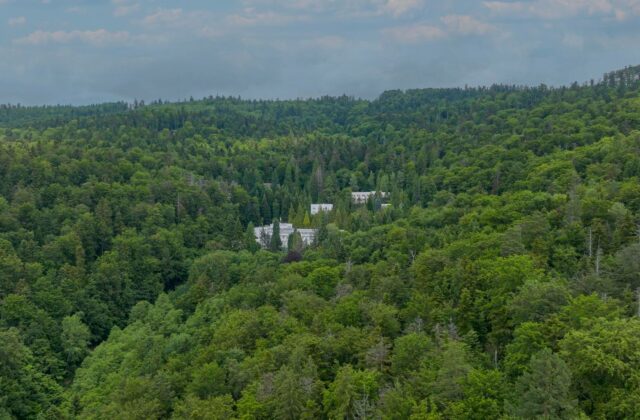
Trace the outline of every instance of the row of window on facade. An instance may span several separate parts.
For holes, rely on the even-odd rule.
[[[389,194],[386,192],[367,191],[369,192],[352,192],[351,194],[352,198],[352,202],[356,204],[363,204],[367,203],[370,199],[374,197],[378,194],[380,198],[386,198]]]
[[[368,191],[368,192],[351,192],[352,200],[353,204],[364,204],[368,202],[371,198],[378,194],[380,198],[386,198],[389,194],[385,192]],[[311,215],[315,215],[321,212],[332,212],[334,205],[329,203],[320,203],[318,204],[312,204],[310,209]],[[390,206],[390,204],[381,204],[382,209]]]
[[[306,247],[314,243],[317,232],[317,229],[298,229],[294,228],[293,224],[279,222],[279,231],[280,241],[283,247],[287,248],[290,236],[295,232],[299,233],[303,243]],[[270,244],[273,235],[274,225],[273,223],[266,226],[257,227],[253,230],[257,241],[263,248],[267,248]]]
[[[293,224],[280,222],[279,227],[279,234],[282,244],[286,249],[290,235],[295,232],[299,233],[305,246],[313,244],[317,233],[317,229],[296,229]],[[273,222],[272,224],[255,228],[255,236],[256,240],[261,246],[265,248],[269,246],[273,233]],[[353,204],[364,204],[378,193],[380,198],[386,198],[389,194],[385,192],[368,191],[370,192],[351,192]],[[328,203],[315,203],[311,205],[310,212],[312,216],[323,212],[331,212],[335,205]],[[381,208],[386,208],[391,204],[381,204]]]

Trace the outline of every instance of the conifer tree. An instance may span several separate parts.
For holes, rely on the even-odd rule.
[[[271,208],[269,204],[268,199],[266,194],[264,194],[262,198],[260,210],[263,221],[267,224],[271,222],[272,213],[271,212]]]
[[[246,230],[244,237],[244,241],[246,249],[252,252],[256,252],[260,247],[256,240],[255,235],[255,230],[254,223],[250,222]]]
[[[571,378],[569,368],[559,356],[548,349],[544,349],[533,355],[529,364],[530,370],[519,378],[516,384],[516,397],[509,409],[514,416],[527,419],[532,418],[557,419],[576,418],[576,404],[571,394]]]
[[[282,242],[280,236],[280,221],[278,220],[274,220],[273,224],[273,228],[269,247],[271,251],[280,251],[282,246]]]
[[[315,243],[316,245],[320,245],[325,242],[328,238],[329,234],[327,225],[328,221],[327,216],[323,213],[321,213],[321,223],[319,228],[318,229],[315,239]]]

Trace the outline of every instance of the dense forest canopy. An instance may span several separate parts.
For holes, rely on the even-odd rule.
[[[117,103],[83,107],[44,107],[0,106],[0,419],[65,418],[285,419],[314,418],[342,419],[637,418],[640,395],[640,66],[606,74],[601,81],[559,88],[508,86],[390,91],[371,101],[345,97],[279,101],[253,101],[222,97],[171,103]],[[318,230],[314,244],[259,249],[253,227],[279,221]],[[379,195],[362,206],[352,203],[351,191],[389,192],[382,207]],[[311,203],[333,203],[329,213],[310,214]]]

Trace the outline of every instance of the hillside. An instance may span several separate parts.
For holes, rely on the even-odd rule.
[[[495,86],[484,88],[391,90],[372,101],[344,97],[281,101],[252,101],[221,97],[175,103],[109,104],[86,107],[0,107],[0,419],[62,418],[289,419],[305,418],[466,419],[507,418],[635,418],[640,400],[640,100],[640,66],[606,74],[601,81],[566,87]],[[317,231],[314,243],[306,247],[293,237],[288,251],[277,244],[260,250],[253,228],[279,221]],[[351,192],[378,191],[366,204],[353,203]],[[311,215],[311,203],[333,203],[331,212]]]

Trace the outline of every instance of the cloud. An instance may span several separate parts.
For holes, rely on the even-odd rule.
[[[142,23],[147,26],[166,25],[174,25],[178,23],[183,22],[184,14],[183,9],[179,8],[174,9],[161,9],[154,13],[147,16],[142,19]]]
[[[0,29],[4,24],[6,33],[0,44],[4,59],[0,61],[0,90],[5,101],[28,103],[87,102],[136,98],[146,99],[195,97],[215,93],[267,98],[346,94],[374,97],[385,89],[452,86],[500,83],[557,84],[596,77],[607,70],[638,62],[636,13],[640,0],[484,0],[477,2],[458,0],[238,0],[234,1],[102,0],[99,6],[88,0],[53,0],[47,8],[37,0],[0,0]],[[8,28],[8,18],[24,16],[29,20],[23,27]],[[576,16],[568,21],[543,21],[540,16]],[[71,6],[83,9],[81,14],[68,13]],[[46,17],[33,6],[46,10]],[[520,22],[521,16],[534,22]]]
[[[510,14],[519,13],[525,11],[527,7],[526,3],[518,2],[492,1],[483,2],[484,7],[488,9],[492,12],[498,14]]]
[[[246,7],[265,8],[272,10],[276,8],[302,10],[306,13],[327,14],[343,18],[348,17],[373,17],[385,15],[390,15],[394,17],[400,17],[412,11],[424,8],[426,0],[312,0],[244,0],[243,3]]]
[[[319,47],[325,49],[338,49],[344,47],[346,44],[346,40],[342,37],[338,36],[334,36],[328,35],[330,36],[324,36],[315,38],[311,40],[311,45]]]
[[[122,17],[127,16],[139,10],[140,8],[140,4],[133,0],[111,0],[111,2],[115,7],[113,14],[116,17]]]
[[[614,3],[614,13],[617,20],[623,20],[627,18],[631,15],[640,16],[640,0],[620,0]]]
[[[149,29],[178,29],[181,35],[195,35],[199,37],[213,39],[248,29],[252,27],[259,27],[282,26],[291,23],[309,20],[309,16],[300,14],[288,14],[269,11],[263,11],[253,8],[245,8],[237,13],[224,16],[205,11],[186,11],[181,8],[174,9],[160,9],[155,12],[144,17],[138,22],[143,26]],[[245,36],[250,32],[244,32]]]
[[[211,39],[220,37],[224,35],[228,32],[228,26],[223,23],[217,15],[207,11],[186,11],[181,8],[173,9],[159,9],[155,12],[144,17],[137,22],[148,30],[156,31],[156,33],[162,32],[165,36],[170,35],[174,37],[179,36],[194,36]]]
[[[13,27],[16,26],[24,25],[27,21],[27,19],[23,16],[19,16],[21,17],[15,17],[8,19],[8,24]]]
[[[202,26],[196,31],[196,35],[201,38],[208,39],[215,39],[223,37],[227,33],[224,29],[219,26],[215,26],[211,25],[212,26]]]
[[[483,2],[484,7],[488,9],[495,14],[502,15],[509,15],[529,17],[534,17],[544,19],[563,19],[581,15],[598,16],[596,15],[612,16],[619,20],[623,20],[630,15],[640,15],[640,0],[533,0],[529,1],[518,1],[514,2],[500,1],[487,1]]]
[[[575,34],[566,34],[563,39],[562,42],[563,45],[570,48],[581,49],[584,47],[585,42],[583,37]]]
[[[497,28],[490,24],[480,21],[473,17],[468,15],[447,15],[440,19],[442,25],[437,26],[430,24],[416,24],[383,29],[383,33],[398,42],[409,43],[414,43],[426,41],[434,41],[456,36],[469,36],[471,35],[482,36],[497,32]]]
[[[445,25],[447,33],[457,35],[485,35],[490,33],[496,31],[496,27],[490,24],[480,21],[473,17],[468,15],[449,15],[441,18],[441,20]]]
[[[289,15],[272,12],[263,12],[265,13],[258,12],[253,9],[245,9],[244,14],[238,14],[227,16],[227,22],[234,26],[273,26],[284,25],[293,22],[307,20],[307,16],[297,15]]]
[[[396,41],[406,43],[415,43],[425,41],[431,41],[444,38],[448,35],[444,30],[438,27],[424,24],[416,24],[412,25],[384,29],[382,32]]]
[[[116,7],[113,12],[114,16],[119,17],[127,16],[139,10],[140,9],[140,5],[136,3],[137,4],[125,5]]]
[[[424,0],[387,0],[385,4],[382,6],[382,10],[392,15],[397,17],[402,15],[412,10],[420,8],[424,6]]]
[[[86,43],[95,46],[102,46],[114,44],[121,44],[131,41],[133,38],[128,31],[112,32],[105,29],[100,29],[93,31],[81,31],[77,30],[71,31],[55,31],[49,32],[40,30],[33,32],[25,37],[14,40],[16,44],[37,46],[51,44],[66,44],[76,42]]]

